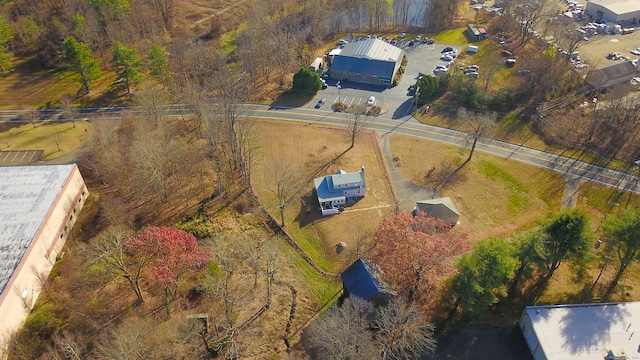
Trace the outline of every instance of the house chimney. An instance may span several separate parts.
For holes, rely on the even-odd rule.
[[[361,167],[361,172],[364,172],[365,170],[365,168],[363,164]]]

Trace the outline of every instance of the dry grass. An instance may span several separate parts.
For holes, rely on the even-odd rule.
[[[476,241],[492,236],[509,237],[514,233],[532,227],[537,219],[545,217],[552,212],[560,210],[563,193],[564,180],[558,173],[482,153],[475,152],[471,161],[462,170],[463,180],[457,183],[439,190],[442,195],[451,197],[461,213],[461,224],[455,229],[468,233],[471,240]],[[392,154],[396,158],[401,158],[402,166],[398,169],[406,178],[417,184],[424,183],[427,171],[433,166],[440,167],[443,162],[462,163],[468,155],[468,150],[426,140],[394,135],[391,139]]]
[[[386,170],[379,155],[377,135],[371,134],[359,137],[354,148],[343,154],[350,144],[346,131],[340,128],[293,124],[269,121],[259,121],[256,131],[261,135],[264,157],[264,166],[258,166],[254,172],[254,187],[262,203],[276,219],[280,218],[274,195],[268,189],[274,181],[272,171],[275,165],[280,159],[290,166],[298,169],[303,178],[301,193],[290,202],[285,209],[286,225],[287,229],[307,252],[325,269],[336,272],[341,270],[353,260],[349,250],[336,257],[335,245],[342,241],[346,242],[348,249],[352,248],[352,231],[359,226],[365,230],[372,231],[376,228],[380,220],[394,211],[394,203],[386,176]],[[321,217],[317,207],[317,200],[313,196],[313,178],[334,173],[340,168],[348,172],[359,171],[362,165],[366,166],[367,196],[361,201],[341,214],[333,217]]]
[[[0,133],[0,150],[44,150],[43,157],[44,160],[51,160],[67,154],[80,146],[90,138],[93,127],[88,121],[76,121],[74,126],[72,122],[64,122],[38,123],[35,128],[30,124],[24,124],[18,127],[11,128],[10,130]],[[57,141],[60,148],[58,152]]]

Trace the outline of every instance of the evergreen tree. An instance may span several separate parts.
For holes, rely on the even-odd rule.
[[[140,73],[143,63],[136,49],[127,47],[121,43],[116,41],[114,45],[112,56],[112,61],[118,76],[116,82],[123,82],[123,86],[127,94],[130,94],[130,84],[139,82],[142,78]]]
[[[81,79],[82,84],[86,93],[90,91],[90,85],[102,75],[98,65],[98,61],[94,58],[92,53],[88,46],[85,43],[77,41],[74,37],[68,36],[63,42],[61,52],[61,57],[69,64],[71,68],[79,74]]]

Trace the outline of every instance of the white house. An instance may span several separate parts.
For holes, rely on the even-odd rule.
[[[628,360],[640,358],[640,302],[605,303],[537,306],[529,306],[525,308],[520,321],[520,327],[523,333],[525,340],[534,360]]]
[[[339,170],[334,174],[314,179],[315,188],[321,211],[323,216],[331,215],[339,213],[345,206],[353,204],[363,198],[366,194],[366,185],[363,166],[360,172],[347,173],[343,170]]]
[[[21,327],[33,306],[41,290],[41,281],[48,276],[88,195],[88,191],[76,164],[68,165],[48,165],[0,167],[0,339],[6,339]],[[0,348],[0,360],[7,357]]]

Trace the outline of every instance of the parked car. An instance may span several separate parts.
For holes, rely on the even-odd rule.
[[[367,102],[367,105],[370,106],[374,105],[376,100],[374,96],[370,96]]]
[[[448,71],[448,67],[444,65],[438,64],[437,66],[436,64],[435,70],[441,69],[442,70]]]
[[[501,50],[500,54],[505,57],[513,56],[512,55],[512,53],[510,51],[506,50]]]
[[[409,40],[408,46],[414,46],[414,42],[412,39],[410,42]]]
[[[475,65],[471,65],[466,68],[471,69],[477,72],[479,70],[479,66],[474,64]]]
[[[440,60],[448,62],[453,61],[454,58],[450,55],[444,55],[440,57]]]
[[[348,44],[348,41],[343,39],[339,39],[341,40],[338,40],[338,45],[344,45]]]
[[[429,40],[428,38],[427,44],[432,45],[430,44],[435,44],[436,42],[436,40],[432,38],[430,38]]]
[[[315,106],[316,109],[320,108],[326,101],[326,98],[322,98],[324,99],[320,99]]]
[[[516,59],[506,59],[504,62],[505,65],[509,67],[511,67],[515,65],[516,63]]]
[[[442,53],[444,53],[455,50],[451,47],[445,47],[441,52]]]
[[[425,36],[423,40],[422,39],[422,44],[427,44],[429,40],[426,36]]]
[[[468,72],[464,74],[469,78],[477,79],[479,77],[479,73],[475,72]]]
[[[400,33],[398,37],[398,38],[402,39],[402,38],[406,37],[406,33]]]
[[[521,69],[517,71],[516,70],[516,75],[523,76],[530,73],[531,71],[528,69]]]
[[[631,50],[630,52],[635,55],[640,55],[640,48],[636,48],[638,49]]]
[[[417,35],[415,39],[415,42],[420,42],[422,38],[421,35]]]

